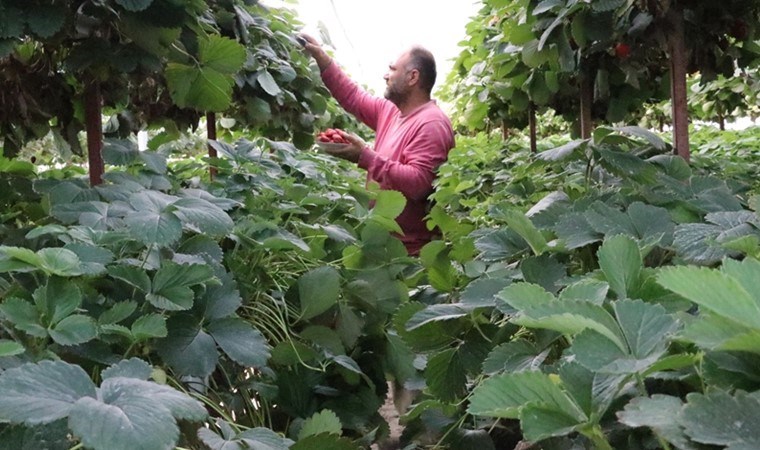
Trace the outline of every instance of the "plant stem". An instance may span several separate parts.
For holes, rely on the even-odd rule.
[[[592,441],[593,445],[596,450],[614,450],[607,440],[604,434],[599,425],[595,425],[588,431],[582,433]]]

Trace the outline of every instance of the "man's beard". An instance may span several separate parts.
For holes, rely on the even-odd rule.
[[[401,106],[408,99],[409,95],[408,91],[403,91],[397,88],[392,85],[388,85],[384,93],[384,97],[393,103],[397,106]]]

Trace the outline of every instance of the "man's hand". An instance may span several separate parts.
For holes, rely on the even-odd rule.
[[[336,130],[349,144],[338,149],[325,149],[325,152],[333,156],[338,157],[358,164],[359,159],[364,148],[368,146],[366,144],[360,137],[347,133],[342,130]]]
[[[300,33],[295,37],[308,53],[314,58],[318,66],[321,71],[328,67],[332,59],[325,51],[314,37],[304,33]]]

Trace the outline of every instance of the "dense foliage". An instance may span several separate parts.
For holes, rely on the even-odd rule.
[[[691,126],[691,165],[673,154],[670,139],[638,126],[598,126],[588,138],[579,139],[559,117],[573,109],[546,112],[535,153],[523,132],[461,135],[437,179],[428,223],[444,233],[412,259],[392,233],[405,201],[400,193],[367,186],[356,167],[322,154],[312,146],[316,126],[356,126],[325,99],[314,68],[295,46],[291,34],[298,24],[291,12],[264,8],[252,1],[125,0],[80,2],[0,2],[0,65],[4,86],[27,102],[26,115],[0,116],[6,153],[20,158],[0,161],[0,448],[96,449],[360,449],[384,440],[390,429],[378,411],[386,398],[388,381],[420,392],[403,419],[405,448],[483,449],[514,448],[522,441],[543,449],[756,448],[760,433],[751,423],[760,407],[758,376],[760,289],[760,128],[726,132],[709,126]],[[638,105],[657,80],[659,52],[633,54],[662,26],[659,7],[679,2],[566,1],[514,2],[492,0],[472,24],[459,69],[469,76],[447,97],[460,107],[461,130],[524,125],[534,110],[575,101],[573,69],[594,62],[597,116],[642,118]],[[82,94],[92,80],[102,84],[107,112],[103,153],[108,170],[101,185],[90,186],[80,160],[49,156],[81,128]],[[756,111],[757,93],[725,72],[712,83],[693,83],[693,95],[708,121]],[[756,4],[731,1],[725,15],[709,21],[698,63],[707,75],[717,48],[733,61],[756,62],[755,21],[721,48],[725,25]],[[207,111],[220,111],[218,140],[208,140],[186,131]],[[151,126],[149,150],[139,151],[132,131]],[[712,11],[705,2],[693,1],[695,25]],[[19,154],[22,142],[59,129]],[[609,47],[621,37],[630,38],[631,49]],[[739,74],[756,84],[756,66]],[[24,105],[0,96],[10,109]],[[207,143],[218,157],[204,157]]]

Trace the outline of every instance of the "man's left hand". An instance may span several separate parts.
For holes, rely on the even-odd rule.
[[[358,163],[360,157],[363,150],[366,146],[366,143],[359,137],[341,130],[337,131],[348,143],[346,146],[338,149],[333,148],[329,149],[325,149],[325,152],[333,156],[337,157],[356,163]]]

